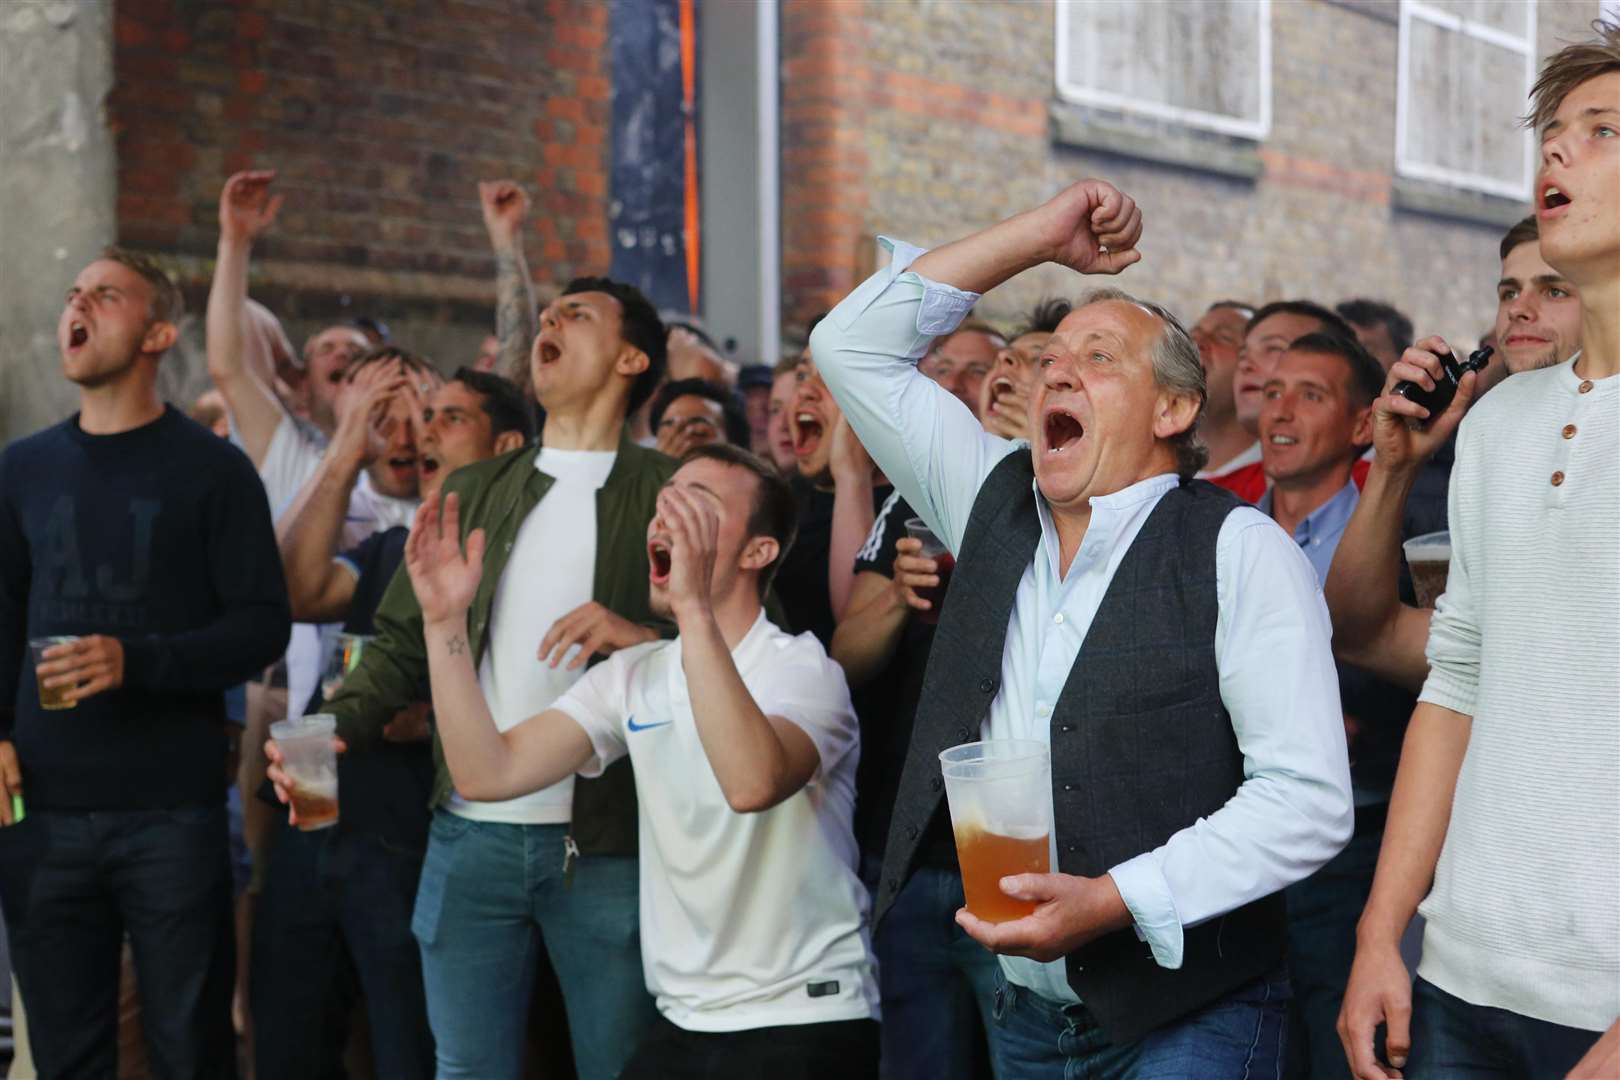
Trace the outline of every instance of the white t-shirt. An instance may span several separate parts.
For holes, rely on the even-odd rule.
[[[812,635],[788,636],[761,614],[732,654],[744,683],[763,712],[788,719],[810,735],[821,760],[808,786],[764,813],[737,813],[730,808],[709,763],[692,714],[679,640],[652,642],[614,653],[554,704],[588,733],[598,757],[580,775],[592,776],[628,752],[632,759],[639,801],[641,943],[646,983],[664,1017],[685,1030],[718,1032],[879,1017],[878,993],[866,922],[868,898],[856,874],[857,849],[852,830],[859,735],[844,675]]]
[[[597,541],[596,495],[612,469],[617,451],[569,451],[541,448],[535,468],[555,479],[553,485],[520,525],[497,587],[490,617],[489,643],[479,668],[480,685],[497,728],[504,732],[546,709],[584,673],[564,670],[578,652],[572,648],[555,669],[537,658],[541,641],[556,621],[592,599]],[[557,824],[571,821],[574,780],[570,777],[540,791],[502,802],[471,802],[453,793],[449,806],[451,812],[473,820],[517,824]]]
[[[280,518],[317,470],[329,440],[316,426],[284,411],[258,470],[274,517]],[[294,623],[285,656],[288,678],[288,718],[302,715],[313,694],[340,624]],[[352,493],[338,547],[342,551],[356,546],[374,533],[399,525],[410,526],[419,501],[382,495],[373,489],[367,473],[362,471]],[[241,445],[233,423],[231,439]]]

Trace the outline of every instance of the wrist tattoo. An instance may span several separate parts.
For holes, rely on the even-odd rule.
[[[465,639],[460,633],[448,638],[447,645],[448,654],[453,656],[457,655],[461,655],[465,653],[467,644]]]

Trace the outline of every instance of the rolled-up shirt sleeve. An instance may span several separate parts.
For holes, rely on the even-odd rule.
[[[1182,966],[1185,931],[1306,878],[1344,848],[1353,829],[1353,808],[1343,719],[1331,650],[1329,617],[1313,570],[1292,539],[1255,510],[1243,508],[1229,514],[1216,543],[1219,611],[1215,644],[1222,697],[1244,759],[1244,779],[1234,796],[1217,811],[1172,835],[1165,844],[1114,867],[1109,872],[1158,964],[1169,969]]]
[[[978,487],[994,465],[1018,444],[985,433],[971,410],[916,369],[916,362],[936,336],[955,330],[979,296],[925,278],[907,269],[924,249],[884,237],[879,240],[893,255],[890,263],[863,282],[819,323],[810,340],[811,354],[822,377],[870,455],[911,506],[923,517],[953,552],[958,550]]]

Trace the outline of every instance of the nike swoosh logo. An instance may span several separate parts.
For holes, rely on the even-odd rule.
[[[672,722],[667,720],[661,722],[646,724],[637,724],[633,714],[627,719],[627,727],[632,732],[640,732],[663,726],[666,726]]]

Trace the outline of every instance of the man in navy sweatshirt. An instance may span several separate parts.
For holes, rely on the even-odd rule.
[[[64,375],[80,387],[80,412],[0,451],[0,824],[0,895],[41,1077],[113,1076],[119,958],[126,934],[132,945],[151,1066],[162,1077],[231,1077],[236,1071],[229,1013],[234,966],[226,816],[227,748],[223,692],[259,671],[285,649],[290,623],[283,575],[262,490],[246,456],[160,400],[155,385],[161,356],[175,341],[181,296],[161,270],[142,256],[108,248],[71,285],[57,329]],[[55,635],[73,638],[33,660],[28,642]],[[41,695],[59,691],[67,707],[42,709]]]

